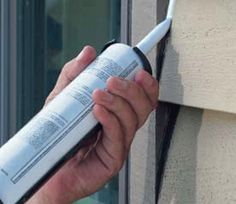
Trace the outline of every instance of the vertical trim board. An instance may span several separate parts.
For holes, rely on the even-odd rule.
[[[156,163],[155,156],[155,113],[153,113],[149,119],[143,127],[137,133],[133,144],[132,144],[130,160],[130,198],[129,203],[141,204],[146,203],[152,204],[155,203],[155,167],[156,169],[155,161]],[[157,2],[152,0],[132,0],[132,15],[131,36],[132,46],[135,46],[156,24],[156,12]],[[153,69],[153,73],[157,72],[156,71],[156,51],[155,49],[147,56],[151,64]]]

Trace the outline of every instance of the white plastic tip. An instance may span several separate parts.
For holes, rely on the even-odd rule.
[[[166,19],[156,26],[144,39],[139,42],[136,46],[138,48],[145,54],[149,53],[156,45],[156,44],[160,42],[161,40],[166,34],[169,31],[171,24],[173,16],[175,4],[175,0],[170,0],[169,3]]]
[[[138,48],[145,54],[149,53],[156,44],[160,42],[163,37],[165,36],[169,29],[171,24],[171,19],[166,19],[155,27],[144,39],[139,42],[136,46]]]
[[[168,11],[167,9],[167,14],[166,18],[173,19],[173,17],[175,5],[176,0],[170,0],[169,2]]]

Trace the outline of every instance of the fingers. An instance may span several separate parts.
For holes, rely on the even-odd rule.
[[[145,80],[144,78],[140,83],[140,85],[133,81],[129,81],[116,77],[109,78],[107,82],[107,87],[109,91],[113,94],[121,97],[128,102],[133,109],[137,116],[138,120],[138,127],[140,127],[143,125],[151,111],[153,110],[154,102],[155,104],[157,100],[158,90],[157,83],[156,83],[154,78],[145,76]],[[145,81],[148,77],[149,82]],[[149,95],[154,93],[154,96]]]
[[[118,172],[119,170],[122,166],[126,156],[125,142],[124,139],[125,135],[121,127],[119,122],[116,117],[102,106],[96,104],[94,107],[93,112],[96,119],[102,124],[103,128],[103,137],[97,145],[95,149],[96,155],[99,159],[101,162],[107,169],[111,174],[110,176],[111,176]]]
[[[136,131],[138,127],[138,121],[137,116],[136,114],[127,101],[120,97],[115,95],[113,95],[106,91],[100,90],[95,90],[93,94],[93,99],[95,103],[96,104],[104,106],[109,111],[115,115],[119,122],[126,136],[125,139],[126,148],[128,149],[133,139],[133,136]]]
[[[55,86],[53,90],[48,97],[45,104],[46,104],[50,101],[57,95],[73,80],[95,59],[96,53],[96,52],[94,48],[90,46],[85,46],[78,56],[67,63],[65,64],[63,68]]]
[[[96,104],[104,108],[111,115],[107,120],[109,120],[111,116],[117,118],[114,121],[119,123],[118,126],[123,130],[122,131],[119,130],[118,131],[121,135],[123,131],[124,136],[124,140],[125,144],[123,144],[126,148],[127,153],[131,144],[135,134],[138,128],[142,126],[145,121],[156,105],[158,96],[158,84],[156,80],[147,73],[143,72],[140,72],[136,79],[138,81],[130,81],[122,79],[115,77],[109,79],[107,83],[107,91],[101,90],[95,90],[93,94],[93,99]],[[117,133],[117,127],[113,127],[111,130],[107,129],[107,135],[115,136],[113,132]],[[99,118],[99,113],[96,117]]]
[[[142,70],[138,72],[135,77],[135,82],[141,86],[146,94],[150,101],[153,106],[153,108],[156,108],[157,104],[157,101],[159,93],[159,86],[157,80],[156,80],[149,74],[146,71]]]

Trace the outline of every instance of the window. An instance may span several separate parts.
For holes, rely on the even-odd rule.
[[[81,49],[87,44],[94,46],[99,52],[106,42],[114,38],[119,40],[120,30],[120,0],[113,1],[107,0],[98,1],[88,0],[75,1],[57,0],[38,1],[34,0],[20,0],[18,3],[18,52],[19,78],[20,84],[19,97],[21,112],[18,121],[19,127],[31,118],[43,105],[45,98],[52,89],[64,63],[76,56]]]

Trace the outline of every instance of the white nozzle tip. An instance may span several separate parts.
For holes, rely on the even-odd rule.
[[[167,14],[167,17],[166,18],[172,19],[173,17],[175,4],[176,0],[170,0],[169,3]]]
[[[143,40],[139,42],[136,46],[138,48],[145,54],[146,54],[151,51],[152,48],[165,36],[169,29],[170,28],[173,16],[175,4],[175,0],[170,0],[169,3],[166,19],[156,26]]]
[[[166,19],[156,26],[145,38],[136,45],[136,47],[140,49],[144,54],[146,54],[151,51],[152,48],[165,36],[169,29],[171,24],[171,19]]]

